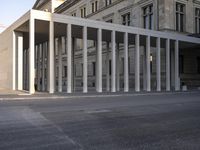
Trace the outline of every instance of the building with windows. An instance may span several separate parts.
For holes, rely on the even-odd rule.
[[[0,87],[15,90],[28,90],[32,95],[36,91],[40,91],[52,93],[57,92],[65,92],[69,93],[81,91],[85,93],[92,91],[102,92],[133,91],[162,91],[181,90],[182,86],[187,86],[188,89],[197,89],[200,85],[200,41],[199,37],[200,25],[200,0],[136,0],[132,1],[128,0],[37,0],[33,8],[3,32],[0,36],[0,59],[4,62],[0,64]]]

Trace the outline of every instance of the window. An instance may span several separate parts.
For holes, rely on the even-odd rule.
[[[113,61],[109,60],[109,75],[111,75],[112,69],[112,62]]]
[[[196,33],[200,33],[200,8],[196,8],[195,11],[195,31]]]
[[[75,12],[71,14],[72,16],[76,17],[76,12]]]
[[[111,4],[112,2],[112,0],[105,0],[105,6],[107,6]]]
[[[130,26],[130,13],[125,13],[127,14],[122,15],[122,24],[128,26]]]
[[[83,76],[83,63],[80,64],[79,76]]]
[[[87,17],[86,16],[86,7],[82,7],[84,8],[81,8],[81,18]]]
[[[143,19],[144,23],[143,21],[144,25],[144,28],[147,29],[153,29],[154,25],[153,10],[153,5],[151,5],[153,4],[149,5],[143,8]]]
[[[93,76],[96,76],[96,62],[92,62],[92,64]]]
[[[121,58],[121,69],[122,67],[121,72],[122,70],[121,75],[123,75],[125,70],[124,67],[124,58]]]
[[[197,57],[197,73],[200,74],[200,57]]]
[[[150,54],[150,69],[151,75],[153,72],[153,56],[154,55]]]
[[[130,62],[130,57],[128,57],[128,70],[130,75],[130,72],[131,68],[130,65],[131,65]]]
[[[59,69],[60,68],[56,67],[56,78],[58,78]]]
[[[185,5],[180,3],[176,3],[176,31],[183,32],[184,31],[185,21]]]
[[[95,12],[94,7],[94,3],[92,3],[92,13],[94,13]]]
[[[184,73],[184,55],[180,55],[179,58],[179,73]]]
[[[47,78],[47,69],[45,67],[44,74],[45,78]]]
[[[113,20],[111,19],[106,21],[108,23],[113,23]]]
[[[94,1],[96,2],[92,2],[92,13],[96,12],[98,9],[98,1]]]
[[[67,77],[67,66],[64,66],[64,77]]]

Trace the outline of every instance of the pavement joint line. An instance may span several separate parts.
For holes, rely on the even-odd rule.
[[[10,100],[8,101],[24,100],[45,100],[62,99],[73,99],[90,98],[104,98],[108,97],[106,98],[113,97],[128,97],[135,96],[133,97],[140,96],[148,96],[163,95],[167,95],[182,94],[186,94],[199,93],[199,91],[193,91],[189,92],[169,92],[153,93],[141,93],[125,94],[120,94],[104,95],[106,94],[102,95],[98,95],[92,94],[94,95],[87,95],[71,96],[44,96],[28,97],[12,97],[0,98],[0,101],[5,101]]]
[[[30,96],[32,94],[22,93],[20,94],[16,94],[19,96]]]

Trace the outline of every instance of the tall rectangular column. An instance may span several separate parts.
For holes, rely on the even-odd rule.
[[[160,53],[161,49],[160,47],[161,45],[159,36],[157,39],[157,43],[156,56],[156,72],[157,86],[157,91],[161,91],[161,51]]]
[[[87,63],[88,65],[87,60],[87,28],[85,25],[83,28],[83,93],[87,93],[88,91],[88,80],[87,82],[88,78],[87,80],[88,76],[88,72]]]
[[[109,48],[109,42],[106,42],[106,91],[109,92],[110,90],[110,65],[109,52],[110,51]]]
[[[179,91],[180,89],[180,85],[179,70],[179,42],[177,39],[175,42],[175,91]]]
[[[23,34],[21,33],[17,33],[17,43],[18,57],[18,90],[23,90]]]
[[[150,42],[150,36],[147,36],[146,39],[146,70],[147,68],[146,73],[147,73],[146,76],[147,80],[146,78],[147,82],[147,91],[151,91],[151,77],[150,62],[150,44],[151,40]]]
[[[112,86],[111,89],[112,87],[111,91],[114,92],[116,92],[116,32],[114,31],[112,31],[111,36],[112,51],[112,63],[111,67],[112,65],[111,69],[112,73],[111,71],[111,82]]]
[[[61,37],[58,39],[58,92],[62,92],[62,53],[63,49],[62,44],[63,46],[62,42]]]
[[[98,78],[97,79],[98,84],[97,85],[97,92],[102,92],[102,29],[98,29],[97,34],[98,38],[97,45],[98,46],[97,49],[97,55],[98,57],[97,62],[98,60],[97,74],[96,74]]]
[[[54,58],[54,23],[55,22],[51,21],[49,23],[49,82],[48,80],[49,84],[49,93],[54,93],[55,91],[55,71],[54,67],[55,69]]]
[[[13,42],[12,40],[13,48],[12,46],[13,50],[12,53],[13,51],[12,62],[13,62],[12,69],[12,73],[13,71],[12,76],[12,90],[16,90],[16,54],[17,56],[16,52],[17,54],[16,49],[16,33],[17,32],[13,31],[12,35],[13,39],[12,37]]]
[[[120,91],[120,62],[119,49],[119,43],[117,43],[116,46],[116,67],[117,65],[116,70],[116,85],[117,91]]]
[[[138,92],[140,91],[140,35],[138,34],[136,35],[135,36],[135,91]]]
[[[68,24],[67,27],[67,93],[72,93],[72,31],[71,24]]]
[[[166,91],[170,91],[170,85],[171,87],[170,82],[170,39],[166,39]]]
[[[35,22],[34,17],[33,19],[31,15],[29,23],[29,92],[30,94],[34,94],[35,92]]]
[[[128,92],[129,90],[129,67],[127,66],[129,66],[128,62],[129,64],[128,57],[128,34],[126,31],[124,34],[124,65],[123,63],[124,67],[124,92]]]

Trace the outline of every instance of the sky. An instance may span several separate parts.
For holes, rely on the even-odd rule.
[[[5,28],[10,26],[10,25],[24,14],[33,7],[33,6],[36,1],[37,0],[2,0],[0,6],[0,32],[2,32]]]

